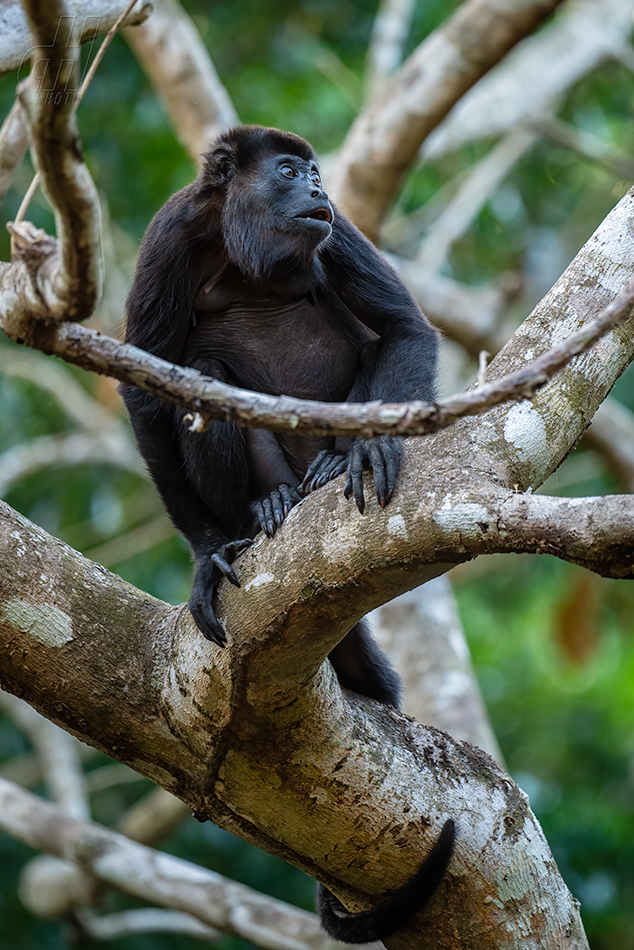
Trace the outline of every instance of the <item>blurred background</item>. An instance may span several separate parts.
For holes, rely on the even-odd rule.
[[[383,232],[383,249],[429,274],[429,284],[453,293],[429,305],[446,336],[441,386],[444,395],[474,380],[478,348],[493,352],[547,290],[634,179],[634,52],[629,45],[634,4],[594,1],[567,5],[563,14],[586,26],[557,53],[544,44],[552,25],[533,38],[528,57],[536,79],[521,82],[521,95],[512,95],[512,70],[486,95],[428,140]],[[484,558],[451,572],[452,582],[481,689],[509,771],[530,797],[568,886],[582,903],[584,924],[593,950],[631,950],[634,945],[634,588],[631,583],[605,580],[549,557]],[[188,599],[190,579],[189,551],[169,522],[137,459],[114,384],[2,340],[0,344],[0,497],[41,526],[137,586],[174,604]],[[326,181],[341,141],[372,88],[367,55],[378,9],[375,0],[244,0],[240,3],[183,0],[243,121],[290,129],[309,139],[322,159]],[[88,162],[102,197],[107,275],[106,295],[92,324],[117,335],[139,241],[154,211],[196,174],[154,89],[124,38],[115,38],[79,110],[80,126]],[[212,826],[185,816],[167,826],[160,847],[304,907],[313,908],[314,883],[295,870]],[[583,442],[542,490],[551,494],[582,495],[634,490],[634,375],[630,369],[616,385],[614,412],[624,426],[617,446],[602,434]],[[0,838],[2,946],[58,950],[81,938],[87,948],[105,945],[65,922],[42,920],[26,911],[17,894],[20,871],[33,852],[5,835]],[[152,790],[149,782],[89,749],[84,759],[94,819],[115,827],[123,814]],[[41,792],[41,776],[30,736],[7,705],[0,726],[0,773]],[[460,4],[447,0],[412,3],[402,55],[406,55]],[[199,945],[193,937],[156,933],[111,940],[121,950],[180,950]],[[3,222],[13,218],[33,173],[26,161],[0,207]],[[52,215],[39,194],[26,217],[52,232]],[[9,111],[14,99],[15,75],[0,78],[0,117]],[[103,912],[139,904],[111,890],[102,896]],[[252,945],[223,936],[217,946],[235,949]],[[0,253],[9,258],[9,234],[1,229]],[[619,17],[618,43],[611,41],[612,15]]]

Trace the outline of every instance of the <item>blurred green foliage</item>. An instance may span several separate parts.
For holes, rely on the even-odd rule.
[[[566,881],[583,903],[585,922],[593,950],[630,950],[634,945],[634,593],[630,584],[599,580],[573,567],[545,558],[518,558],[460,570],[457,581],[458,599],[482,687],[508,766],[530,796]],[[362,102],[364,61],[377,0],[243,0],[242,4],[190,0],[187,4],[243,121],[277,125],[308,137],[322,155],[335,151]],[[544,139],[521,160],[484,208],[471,231],[453,248],[451,266],[455,277],[478,285],[513,270],[525,277],[527,290],[519,308],[525,314],[630,184],[612,170]],[[159,505],[144,478],[112,466],[95,463],[33,471],[7,490],[8,503],[87,554],[94,554],[132,583],[172,603],[187,599],[190,573],[187,547],[166,525]],[[153,213],[195,174],[149,84],[123,39],[115,39],[79,111],[82,135],[91,169],[107,205],[118,264],[129,277],[134,249]],[[311,907],[314,885],[303,875],[208,824],[201,826],[189,819],[164,842],[166,849],[282,898]],[[619,154],[632,154],[634,78],[624,66],[608,63],[578,84],[559,113],[574,128],[593,133]],[[0,377],[0,455],[36,439],[73,432],[73,425],[51,393],[30,381]],[[64,950],[74,935],[69,925],[36,920],[24,910],[15,893],[19,871],[31,851],[8,837],[0,837],[0,860],[4,869],[0,897],[4,945],[32,950]],[[471,168],[488,146],[477,144],[415,172],[406,183],[398,203],[399,214],[413,211],[434,197],[443,186]],[[599,464],[584,468],[583,456],[572,480],[556,475],[548,490],[578,494],[620,490]],[[95,819],[110,823],[150,785],[142,780],[101,791],[94,798]],[[457,0],[430,0],[417,5],[409,49],[459,5]],[[186,950],[194,940],[164,934],[115,941],[119,950]],[[9,720],[0,720],[0,761],[9,763],[26,750],[26,742]],[[4,221],[13,217],[31,177],[26,164],[1,207]],[[67,370],[103,405],[113,406],[113,389],[78,370]],[[34,223],[52,229],[52,216],[40,196],[28,211]],[[14,96],[14,76],[0,79],[0,115],[7,111]],[[634,408],[631,370],[617,385],[618,397]],[[109,892],[103,910],[132,906],[127,898]],[[160,539],[145,548],[136,533],[149,527]],[[0,232],[0,255],[8,257],[8,234]],[[220,944],[230,950],[247,945],[227,938]],[[122,315],[122,298],[115,302],[114,324]],[[97,769],[105,759],[95,756],[87,768]]]

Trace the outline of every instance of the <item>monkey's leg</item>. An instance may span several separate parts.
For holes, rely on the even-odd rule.
[[[364,618],[355,625],[338,645],[330,652],[329,657],[341,686],[395,708],[400,708],[401,686],[398,675],[391,666],[388,658],[381,650],[372,635],[368,621]]]

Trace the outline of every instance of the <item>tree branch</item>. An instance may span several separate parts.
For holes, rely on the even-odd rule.
[[[433,403],[414,402],[402,404],[364,403],[323,403],[284,396],[276,397],[240,389],[203,376],[198,371],[174,365],[136,348],[72,323],[51,327],[32,326],[29,339],[21,340],[90,370],[97,371],[134,384],[181,407],[192,409],[203,417],[196,427],[199,431],[212,419],[237,422],[241,426],[316,435],[357,435],[368,437],[380,434],[403,435],[426,434],[450,427],[458,418],[478,414],[510,400],[524,400],[532,395],[576,356],[586,351],[603,336],[629,320],[634,304],[634,279],[602,313],[532,362],[511,374],[496,381]]]
[[[92,313],[101,291],[102,276],[99,209],[97,193],[84,161],[76,118],[76,66],[79,47],[75,45],[74,23],[61,0],[23,0],[33,33],[32,73],[19,88],[18,95],[29,122],[32,145],[42,183],[54,209],[59,245],[60,264],[55,289],[57,305],[49,301],[49,318],[82,320]]]
[[[375,19],[366,59],[366,98],[370,101],[377,95],[388,78],[400,66],[412,19],[415,5],[414,0],[381,0]]]
[[[503,765],[503,759],[488,718],[471,663],[470,654],[449,580],[444,575],[385,604],[370,614],[373,632],[403,680],[403,710],[417,720],[445,731],[454,737],[482,748]]]
[[[518,923],[548,947],[556,947],[567,932],[571,947],[587,947],[575,907],[553,867],[546,843],[519,790],[485,754],[381,706],[342,693],[329,664],[321,662],[356,617],[393,593],[444,569],[436,562],[439,535],[431,503],[409,521],[410,540],[404,541],[398,515],[379,511],[364,531],[364,557],[349,557],[358,540],[357,515],[341,500],[347,523],[332,520],[327,487],[320,502],[310,496],[285,522],[286,546],[260,539],[240,560],[242,590],[222,591],[218,611],[226,622],[231,646],[226,652],[203,640],[186,613],[149,598],[51,538],[1,504],[0,554],[6,566],[0,579],[0,634],[7,646],[1,674],[4,686],[46,709],[60,679],[64,679],[64,698],[46,711],[66,728],[169,788],[202,816],[304,868],[358,907],[364,895],[384,893],[386,879],[396,886],[412,875],[449,815],[458,820],[459,847],[444,885],[424,921],[425,934],[436,948],[484,949],[489,938],[497,950],[512,950]],[[513,889],[513,933],[504,924],[510,909],[499,898],[499,881]],[[360,860],[353,862],[336,844],[353,839]],[[389,940],[392,947],[414,946],[404,934]],[[64,857],[74,857],[66,823]],[[453,548],[457,561],[467,556],[461,540]],[[51,847],[54,830],[48,822],[41,828]],[[418,492],[409,492],[409,505],[420,509]],[[82,843],[81,855],[92,860],[93,851]],[[385,518],[396,516],[397,522],[386,532]],[[357,794],[371,783],[372,797]],[[283,572],[286,585],[274,582]]]
[[[605,61],[617,57],[621,51],[631,50],[629,37],[632,31],[632,6],[630,0],[603,0],[598,4],[593,0],[577,0],[566,4],[549,28],[529,37],[466,94],[439,126],[429,136],[423,145],[422,155],[426,160],[435,161],[471,142],[502,135],[536,116],[548,114],[570,88]]]
[[[363,112],[354,123],[342,148],[333,189],[344,212],[372,239],[376,240],[379,228],[395,197],[404,174],[412,163],[422,142],[470,87],[509,51],[517,42],[536,28],[559,4],[559,0],[466,0],[453,15],[427,38],[407,60],[377,103]]]
[[[327,938],[321,931],[315,916],[175,857],[155,851],[95,824],[75,819],[41,799],[0,778],[0,827],[7,833],[36,848],[47,851],[68,862],[78,865],[96,878],[135,896],[191,915],[209,926],[251,941],[268,950],[336,950],[340,944]]]
[[[486,528],[481,528],[484,541],[483,551],[542,554],[549,553],[567,561],[577,564],[605,577],[616,578],[634,578],[634,496],[628,495],[576,498],[562,498],[528,494],[516,494],[505,500],[491,512],[495,517],[485,519]]]
[[[28,132],[23,117],[21,104],[16,101],[7,115],[0,129],[0,202],[8,190],[14,175],[25,155],[28,147]]]

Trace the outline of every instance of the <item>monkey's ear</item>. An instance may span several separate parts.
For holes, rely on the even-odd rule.
[[[205,155],[204,162],[205,176],[210,184],[214,186],[220,186],[225,184],[234,176],[236,165],[236,158],[234,150],[227,144],[221,144]]]

